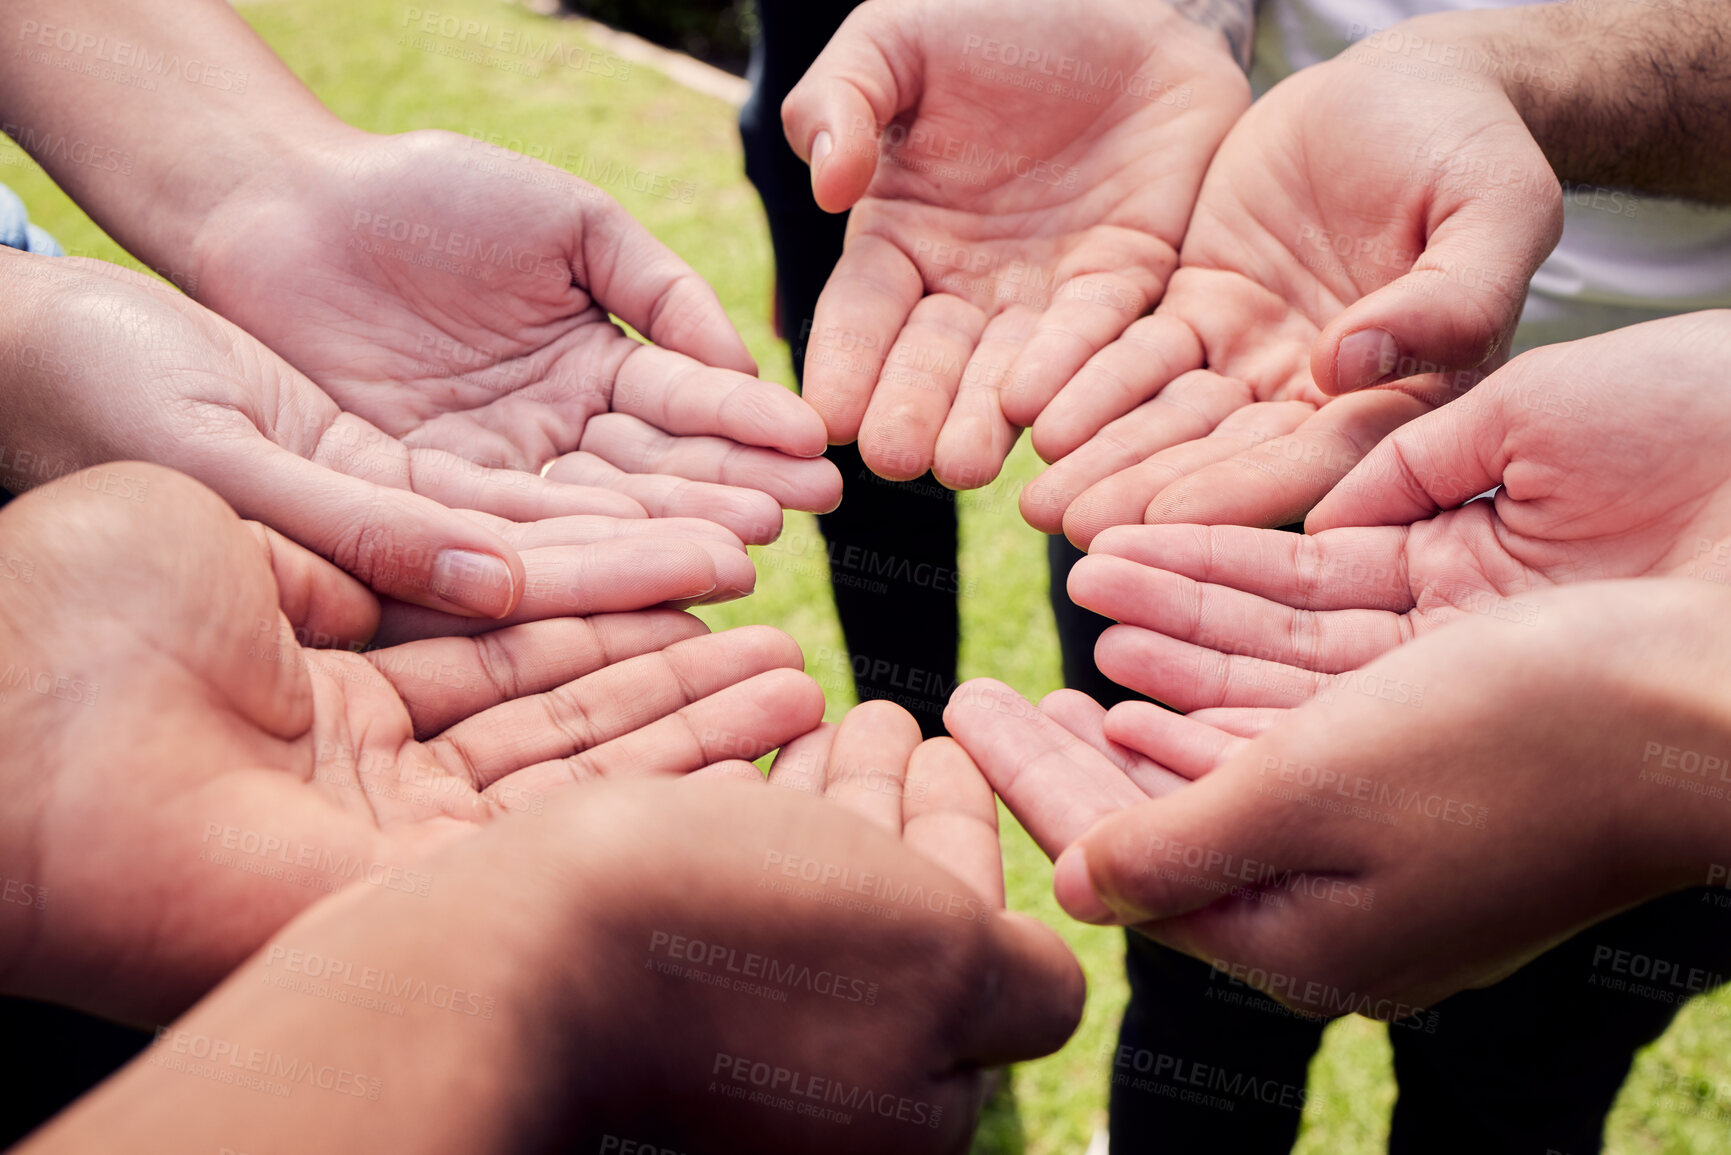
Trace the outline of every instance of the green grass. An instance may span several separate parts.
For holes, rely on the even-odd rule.
[[[553,159],[635,171],[693,183],[690,201],[664,199],[626,187],[604,186],[713,283],[770,380],[792,382],[788,351],[770,330],[771,253],[760,206],[744,174],[733,109],[675,85],[640,65],[626,81],[549,66],[541,76],[526,76],[498,54],[479,64],[400,44],[408,6],[388,0],[293,0],[243,8],[260,32],[340,116],[371,131],[388,132],[434,127],[472,133]],[[1055,927],[1078,953],[1088,974],[1091,998],[1081,1031],[1061,1053],[1017,1068],[989,1110],[974,1151],[991,1155],[1079,1153],[1103,1121],[1108,1055],[1125,994],[1118,934],[1071,923],[1049,896],[1049,864],[1005,813],[1005,859],[1010,903]],[[997,486],[963,497],[963,676],[993,674],[1034,698],[1061,684],[1041,537],[1019,520],[1014,494],[1037,464],[1023,445]],[[1621,1155],[1731,1151],[1731,997],[1723,993],[1696,1001],[1641,1059],[1612,1120],[1608,1150]],[[1351,1018],[1333,1025],[1312,1068],[1312,1090],[1298,1149],[1306,1155],[1359,1155],[1384,1149],[1395,1092],[1385,1029]],[[716,627],[768,621],[792,633],[810,656],[842,650],[814,518],[793,514],[781,542],[755,551],[761,579],[754,597],[704,612]],[[25,197],[35,218],[74,252],[131,262],[9,142],[0,146],[0,178]],[[580,32],[494,0],[443,0],[439,11],[584,44]],[[853,701],[842,665],[813,662],[835,718]]]

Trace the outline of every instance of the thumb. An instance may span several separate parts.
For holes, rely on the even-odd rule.
[[[1320,334],[1312,347],[1311,374],[1321,392],[1334,395],[1423,374],[1467,372],[1456,394],[1471,386],[1473,370],[1494,368],[1504,359],[1524,304],[1528,282],[1562,235],[1562,207],[1556,182],[1540,155],[1536,160],[1544,179],[1530,182],[1537,191],[1517,205],[1474,191],[1427,233],[1425,247],[1408,272],[1347,306]]]
[[[831,214],[846,211],[864,194],[877,168],[881,128],[920,99],[924,61],[915,44],[907,38],[904,21],[873,3],[854,9],[782,105],[782,119],[789,146],[811,166],[813,194],[818,205]]]
[[[516,608],[525,587],[524,566],[516,551],[488,529],[426,497],[353,477],[305,459],[259,436],[248,448],[246,466],[217,479],[201,478],[218,490],[242,517],[263,522],[358,578],[376,593],[465,617],[504,618]]]
[[[1227,898],[1247,898],[1279,874],[1290,817],[1242,774],[1223,773],[1206,777],[1170,795],[1122,810],[1103,818],[1060,856],[1054,867],[1054,894],[1062,907],[1081,922],[1130,926],[1180,916]]]
[[[1526,411],[1510,405],[1509,376],[1518,365],[1499,371],[1467,397],[1441,407],[1398,428],[1382,440],[1316,505],[1304,522],[1307,534],[1336,528],[1412,524],[1458,506],[1498,486],[1509,463],[1508,437],[1513,417]]]

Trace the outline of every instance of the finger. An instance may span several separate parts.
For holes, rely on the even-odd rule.
[[[1306,521],[1307,531],[1319,533],[1336,527],[1408,525],[1460,505],[1500,485],[1510,462],[1509,435],[1514,422],[1524,416],[1513,381],[1498,375],[1484,383],[1466,397],[1424,415],[1393,431],[1373,449],[1321,500]]]
[[[990,785],[962,747],[950,738],[935,738],[919,744],[910,757],[902,802],[903,840],[907,846],[958,878],[997,908],[1004,906],[1005,892],[996,800]]]
[[[1322,407],[1289,437],[1268,439],[1231,458],[1187,476],[1161,492],[1144,513],[1146,523],[1181,522],[1276,527],[1298,523],[1382,438],[1431,407],[1424,401],[1396,391],[1381,390],[1339,399]]]
[[[1141,524],[1160,502],[1164,494],[1189,477],[1298,428],[1314,413],[1314,408],[1302,401],[1252,403],[1227,416],[1213,432],[1203,438],[1165,449],[1115,475],[1103,479],[1076,498],[1064,516],[1064,531],[1073,543],[1089,546],[1096,534],[1114,526]]]
[[[1003,395],[1021,387],[1011,373],[1014,357],[1036,320],[1031,309],[1016,307],[994,316],[987,324],[964,371],[952,405],[937,438],[933,466],[936,477],[947,487],[958,490],[980,488],[996,479],[1020,432],[1003,413]]]
[[[586,752],[671,715],[693,703],[770,670],[800,668],[803,659],[794,640],[772,627],[754,626],[679,641],[660,650],[615,662],[546,692],[506,702],[455,725],[428,744],[440,761],[468,775],[479,791],[521,767]],[[721,735],[710,735],[704,746],[711,754],[687,769],[727,758],[754,759],[766,750],[726,749]]]
[[[678,711],[602,745],[564,759],[538,763],[503,778],[488,788],[488,793],[508,791],[543,793],[566,785],[608,778],[680,776],[729,756],[744,761],[762,756],[820,724],[824,707],[821,688],[809,677],[793,669],[776,669],[725,688]]]
[[[719,762],[692,772],[687,776],[687,780],[719,780],[737,782],[749,785],[764,785],[764,773],[752,762],[733,759]]]
[[[657,345],[706,365],[751,375],[758,369],[711,286],[611,197],[603,195],[578,202],[585,206],[573,227],[579,233],[581,276],[572,279],[587,286],[594,300]]]
[[[903,828],[902,799],[909,758],[922,739],[917,721],[905,710],[887,701],[867,701],[850,710],[839,725],[827,754],[825,795],[900,838]]]
[[[578,546],[548,547],[524,551],[527,587],[518,608],[505,620],[508,625],[554,617],[626,612],[662,606],[677,608],[743,597],[755,584],[755,569],[744,552],[709,541],[662,540],[654,538],[622,538]],[[403,603],[385,603],[375,641],[382,646],[446,635],[473,636],[500,624],[459,618]]]
[[[600,415],[587,422],[580,448],[629,473],[667,475],[715,484],[741,487],[766,493],[783,507],[822,513],[839,505],[842,485],[838,469],[826,459],[797,457],[712,436],[671,435],[631,415],[617,413]]]
[[[1231,414],[1256,401],[1248,385],[1204,370],[1181,375],[1151,400],[1106,427],[1074,452],[1052,465],[1027,486],[1021,498],[1021,512],[1030,525],[1047,533],[1061,533],[1064,515],[1073,501],[1096,483],[1132,467],[1163,450],[1208,436]]]
[[[1290,710],[1278,708],[1214,708],[1194,711],[1185,716],[1194,721],[1214,727],[1228,734],[1244,738],[1253,738],[1260,735],[1290,715]]]
[[[1411,630],[1403,615],[1381,610],[1353,609],[1322,613],[1292,607],[1223,585],[1196,581],[1180,574],[1106,555],[1092,555],[1079,560],[1068,577],[1068,595],[1078,605],[1115,620],[1226,654],[1247,655],[1330,674],[1353,670],[1410,638]]]
[[[948,293],[926,296],[916,304],[886,358],[859,430],[860,456],[874,473],[891,480],[910,480],[921,476],[931,468],[934,448],[957,391],[964,370],[983,331],[986,319],[978,308]]]
[[[1180,575],[1197,582],[1225,586],[1300,609],[1326,611],[1366,608],[1404,614],[1415,607],[1406,558],[1409,530],[1404,527],[1334,530],[1312,535],[1228,525],[1212,526],[1122,526],[1103,532],[1093,543],[1090,556],[1115,557]]]
[[[864,194],[877,167],[879,126],[889,123],[904,107],[910,107],[919,97],[918,63],[922,58],[917,46],[909,44],[894,20],[883,19],[875,8],[856,8],[845,20],[781,106],[785,136],[793,151],[810,165],[814,200],[827,212],[845,212]],[[913,88],[905,93],[898,82],[898,75],[914,76]],[[915,70],[899,72],[890,62],[899,61],[905,71],[912,64]]]
[[[1214,769],[1247,744],[1247,739],[1235,736],[1190,716],[1181,715],[1149,703],[1130,701],[1115,706],[1104,715],[1103,730],[1110,739],[1158,761],[1186,779],[1196,779]]]
[[[417,736],[425,738],[500,704],[548,691],[611,665],[707,634],[707,627],[692,615],[671,610],[651,610],[636,613],[553,619],[502,628],[473,637],[434,638],[370,652],[365,657],[391,683],[407,708]]]
[[[924,294],[924,282],[910,258],[885,240],[868,234],[850,240],[817,301],[803,369],[803,397],[822,417],[830,444],[846,444],[856,441],[890,347]]]
[[[837,729],[834,724],[823,723],[807,733],[794,738],[777,752],[768,777],[769,784],[775,788],[796,790],[817,798],[823,797],[826,785],[828,757]]]
[[[1268,793],[1250,789],[1236,758],[1173,795],[1112,815],[1088,832],[1055,869],[1054,889],[1062,907],[1084,922],[1133,924],[1174,917],[1218,903],[1224,908],[1246,904],[1254,913],[1258,904],[1242,900],[1267,866],[1277,870],[1291,859],[1316,823],[1292,821],[1291,806]],[[1179,868],[1163,869],[1177,847]],[[1255,759],[1255,747],[1244,748],[1238,758]],[[1244,878],[1246,862],[1257,864],[1249,879]]]
[[[1505,129],[1511,151],[1510,171],[1524,171],[1531,194],[1512,204],[1461,181],[1453,188],[1447,180],[1437,184],[1426,247],[1409,272],[1347,306],[1318,336],[1311,353],[1311,375],[1323,393],[1339,394],[1425,372],[1480,369],[1505,353],[1524,305],[1528,282],[1562,235],[1563,211],[1559,186],[1539,148],[1518,124]]]
[[[1104,728],[1108,710],[1085,694],[1065,689],[1048,694],[1040,703],[1040,711],[1118,766],[1148,796],[1159,796],[1183,785],[1183,780],[1170,768],[1143,753],[1112,740]]]
[[[1055,856],[1100,817],[1147,797],[1117,766],[1045,716],[1008,686],[991,679],[976,679],[963,684],[952,697],[943,717],[947,728],[977,764],[994,789],[1048,855]]]
[[[498,535],[426,497],[342,473],[288,451],[261,437],[254,443],[245,468],[224,472],[220,491],[241,516],[263,522],[350,573],[376,593],[456,616],[498,620],[513,612],[522,596],[525,582],[522,559]],[[320,444],[333,440],[328,429]],[[352,420],[344,416],[330,428]]]
[[[1060,1048],[1079,1024],[1086,993],[1086,982],[1077,960],[1054,931],[1031,917],[1012,912],[999,914],[988,924],[993,946],[988,968],[995,981],[979,983],[979,1003],[961,1019],[962,1033],[956,1041],[956,1053],[961,1065],[968,1068],[995,1066],[1039,1057]]]
[[[621,518],[645,518],[648,510],[628,495],[600,487],[559,483],[525,471],[484,468],[448,452],[414,448],[409,455],[413,490],[452,508],[480,511],[522,523],[569,515],[600,515]]]
[[[778,537],[782,527],[782,506],[772,497],[758,490],[662,475],[628,473],[592,453],[578,452],[568,453],[549,464],[545,474],[548,480],[615,490],[639,503],[652,519],[699,518],[724,526],[748,544],[766,544]]]
[[[774,449],[801,459],[821,456],[828,440],[820,417],[805,401],[782,386],[760,380],[754,375],[707,367],[686,356],[641,344],[622,362],[613,385],[611,413],[631,415],[668,434],[717,437],[746,446]]]
[[[1311,699],[1330,676],[1250,656],[1225,654],[1137,627],[1117,625],[1106,630],[1096,643],[1095,658],[1100,671],[1112,680],[1184,712],[1216,706],[1295,706]]]
[[[1033,446],[1043,461],[1054,462],[1075,451],[1114,421],[1151,399],[1183,373],[1202,368],[1205,358],[1200,340],[1188,325],[1173,317],[1157,313],[1134,322],[1123,334],[1092,357],[1042,410],[1032,427]]]
[[[1143,277],[1119,272],[1099,271],[1081,273],[1060,285],[1016,361],[1012,373],[1025,387],[1005,397],[1005,414],[1020,427],[1033,426],[1047,405],[1096,353],[1123,334],[1131,323],[1148,311],[1176,262],[1176,252],[1142,234],[1136,243],[1148,268]]]
[[[259,522],[243,522],[257,540],[271,566],[278,593],[279,605],[301,645],[317,648],[355,648],[370,640],[378,628],[380,612],[378,600],[359,582],[310,551]]]

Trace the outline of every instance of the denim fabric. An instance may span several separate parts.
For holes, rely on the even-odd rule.
[[[29,222],[25,204],[15,193],[4,185],[0,185],[0,245],[41,255],[60,256],[65,254],[55,239],[39,227]]]

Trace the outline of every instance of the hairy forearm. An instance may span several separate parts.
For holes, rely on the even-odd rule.
[[[1465,67],[1502,85],[1561,180],[1689,198],[1710,203],[1731,203],[1731,5],[1722,0],[1568,0],[1492,11],[1450,13],[1418,18],[1401,25],[1429,38],[1462,40],[1472,59]]]
[[[237,187],[266,178],[296,150],[348,132],[307,90],[224,0],[5,0],[0,6],[0,40],[10,45],[0,77],[0,123],[103,228],[152,267],[185,268],[199,227]]]

